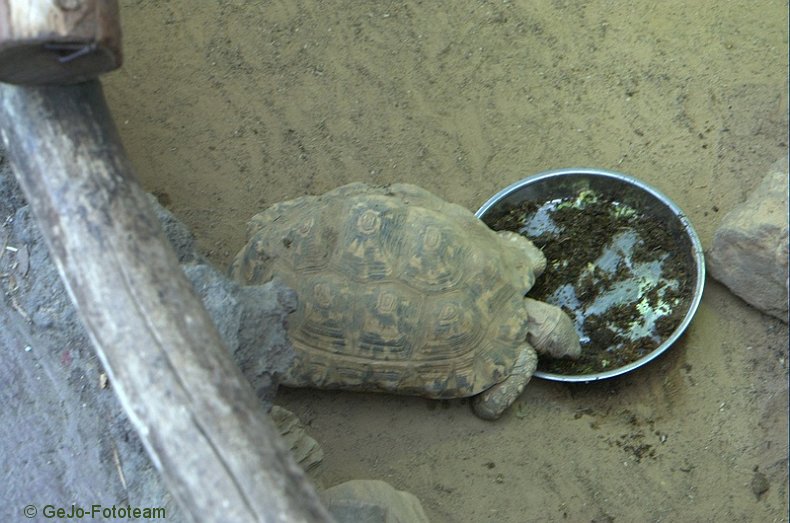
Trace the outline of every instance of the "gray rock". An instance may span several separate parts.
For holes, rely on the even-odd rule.
[[[149,195],[149,199],[163,227],[163,231],[174,248],[185,274],[200,297],[226,345],[233,353],[235,360],[268,410],[275,393],[279,375],[285,372],[292,362],[294,355],[283,327],[288,314],[296,310],[296,293],[276,281],[257,286],[242,286],[234,282],[221,273],[197,252],[195,239],[191,232],[165,208],[160,205],[154,196]]]
[[[734,293],[759,310],[788,322],[788,184],[788,159],[784,158],[773,165],[767,176],[746,201],[727,214],[715,234],[712,248],[707,254],[707,265],[712,276],[722,282]]]
[[[195,239],[194,236],[183,223],[178,220],[173,214],[161,205],[155,196],[148,194],[148,198],[155,213],[161,224],[165,235],[173,247],[181,264],[192,263],[207,264],[205,258],[197,252]]]
[[[386,482],[379,480],[351,480],[326,490],[321,493],[322,500],[338,523],[427,523],[428,519],[418,498],[412,494],[404,491],[398,491]]]
[[[233,353],[234,359],[268,410],[274,397],[279,378],[291,364],[294,354],[288,341],[283,326],[288,314],[296,309],[296,296],[294,292],[276,281],[258,286],[241,286],[223,275],[212,266],[205,262],[181,265],[214,322],[225,344]]]

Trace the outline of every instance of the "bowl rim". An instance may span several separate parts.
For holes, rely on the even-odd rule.
[[[643,190],[670,209],[679,220],[691,244],[692,252],[696,267],[697,278],[693,296],[686,315],[672,334],[650,353],[631,363],[608,371],[591,374],[577,375],[565,375],[538,371],[534,372],[535,377],[553,381],[570,382],[590,382],[619,376],[643,366],[667,351],[683,334],[691,322],[700,304],[704,290],[705,278],[705,265],[703,248],[698,236],[686,214],[668,197],[656,188],[632,176],[610,170],[594,168],[563,168],[545,171],[529,176],[509,185],[492,196],[476,211],[475,216],[480,219],[499,202],[527,186],[554,178],[572,175],[583,175],[615,179]]]

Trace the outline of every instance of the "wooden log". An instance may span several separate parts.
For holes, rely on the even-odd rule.
[[[254,394],[222,344],[208,316],[183,275],[142,190],[136,182],[97,81],[68,86],[21,87],[0,84],[0,131],[18,180],[39,223],[56,265],[118,396],[153,461],[188,521],[327,521],[331,520],[302,472],[290,456]]]
[[[56,84],[80,82],[120,67],[122,60],[120,23],[117,0],[0,0],[0,81],[18,84]]]

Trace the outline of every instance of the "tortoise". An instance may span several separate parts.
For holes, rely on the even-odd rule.
[[[512,232],[494,232],[462,206],[449,203],[417,186],[399,183],[379,188],[355,182],[319,196],[307,196],[275,204],[249,221],[248,240],[229,268],[231,277],[242,284],[263,284],[275,277],[297,292],[298,308],[288,319],[288,334],[295,353],[293,364],[280,382],[284,386],[388,392],[440,399],[471,397],[474,412],[483,419],[495,419],[518,398],[537,367],[537,351],[556,357],[580,355],[579,339],[569,317],[559,308],[524,297],[546,265],[544,254],[525,237]]]

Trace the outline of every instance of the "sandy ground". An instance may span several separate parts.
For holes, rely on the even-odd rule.
[[[788,7],[786,1],[614,2],[524,1],[378,2],[296,0],[263,2],[122,1],[126,64],[104,80],[107,97],[142,183],[192,228],[210,259],[224,267],[244,242],[245,221],[271,203],[305,194],[320,193],[350,181],[415,183],[472,210],[509,183],[546,169],[573,166],[603,167],[629,173],[661,189],[688,214],[707,248],[722,214],[743,200],[777,158],[787,154]],[[433,522],[618,521],[788,521],[787,325],[756,312],[710,279],[701,306],[688,334],[669,352],[646,368],[621,378],[592,385],[570,385],[534,380],[510,414],[494,424],[478,420],[463,402],[432,403],[424,399],[286,390],[278,401],[301,415],[326,452],[323,482],[328,486],[351,478],[378,478],[418,495]],[[770,488],[758,499],[751,486],[757,470],[767,478]]]

